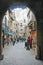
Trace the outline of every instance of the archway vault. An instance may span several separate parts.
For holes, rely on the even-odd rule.
[[[0,14],[3,15],[9,7],[10,6],[13,4],[14,5],[26,5],[28,7],[35,13],[36,17],[38,17],[43,18],[42,13],[43,9],[42,5],[43,1],[41,0],[1,0],[0,3]],[[39,14],[40,14],[40,15],[39,16]]]
[[[41,27],[40,23],[43,24],[42,20],[43,22],[43,0],[0,0],[0,31],[1,31],[2,23],[2,19],[4,15],[8,8],[12,5],[16,6],[17,5],[25,5],[31,9],[34,13],[36,17],[38,23],[37,24],[37,28],[38,32],[36,33],[40,33],[39,32],[41,33],[37,35],[39,36],[37,37],[38,41],[39,44],[37,45],[39,46],[40,42],[43,43],[43,40],[38,40],[40,39],[39,38],[41,39],[42,36],[43,39],[42,35],[43,37],[43,33],[41,29],[43,26]],[[1,49],[2,51],[1,46],[1,32],[0,33],[0,59],[2,59],[2,52]],[[42,48],[41,53],[41,57],[43,60],[43,52],[42,54],[43,50],[42,46],[40,46],[41,50]],[[40,54],[37,55],[40,56]],[[41,31],[42,32],[40,32],[40,31]],[[39,51],[40,51],[40,50],[39,49]],[[40,36],[40,35],[41,35],[41,36]]]

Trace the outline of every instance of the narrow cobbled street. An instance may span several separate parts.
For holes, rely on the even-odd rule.
[[[6,47],[3,49],[4,58],[1,62],[0,60],[0,65],[43,65],[43,61],[37,60],[35,59],[35,55],[33,50],[32,49],[28,50],[26,50],[24,43],[25,42],[21,42],[17,43],[13,46],[14,45],[10,44]]]

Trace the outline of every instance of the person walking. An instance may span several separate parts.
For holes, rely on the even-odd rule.
[[[29,40],[30,42],[30,37],[28,37],[27,42],[27,50],[30,50],[30,43]]]
[[[16,40],[14,36],[13,41],[13,45],[14,45]]]
[[[31,35],[30,39],[30,43],[29,41],[30,45],[30,48],[32,48],[32,40],[33,40]]]

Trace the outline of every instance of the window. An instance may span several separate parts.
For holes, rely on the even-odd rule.
[[[21,28],[23,26],[21,22],[20,24]]]
[[[23,31],[23,29],[19,30],[22,31]]]
[[[26,23],[25,19],[24,18],[24,23]]]

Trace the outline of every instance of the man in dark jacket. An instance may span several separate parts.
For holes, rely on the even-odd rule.
[[[30,45],[29,40],[30,42],[30,37],[28,37],[27,42],[27,50],[30,50]]]

